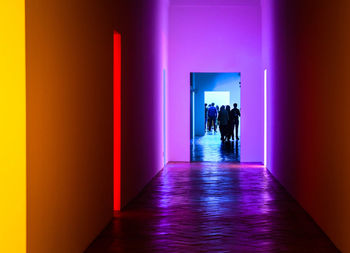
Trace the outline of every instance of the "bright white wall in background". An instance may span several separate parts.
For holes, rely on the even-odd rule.
[[[230,105],[230,91],[205,91],[204,93],[205,103],[209,104],[208,105],[208,107],[211,103],[215,103],[215,107],[217,105],[221,106],[224,105]]]

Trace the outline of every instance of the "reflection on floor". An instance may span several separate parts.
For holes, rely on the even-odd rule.
[[[213,132],[207,132],[206,135],[191,140],[191,161],[196,162],[240,162],[240,141],[232,141],[224,143],[220,141],[221,136],[219,132],[215,133]]]
[[[261,165],[251,165],[224,163],[177,163],[170,164],[154,178],[139,197],[117,216],[86,252],[90,253],[135,252],[304,252],[338,252],[333,244],[307,214],[273,178]]]

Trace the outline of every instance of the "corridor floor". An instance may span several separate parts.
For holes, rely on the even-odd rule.
[[[274,179],[261,165],[247,164],[213,163],[172,163],[157,175],[140,195],[120,213],[113,220],[105,230],[95,241],[86,252],[90,253],[117,252],[318,252],[338,252],[332,243],[307,214]]]
[[[221,136],[219,132],[206,132],[205,135],[191,140],[191,161],[196,162],[240,162],[240,141],[234,140],[236,141],[224,142],[224,143],[220,140]]]

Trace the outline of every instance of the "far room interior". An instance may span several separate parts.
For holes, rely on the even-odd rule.
[[[241,73],[191,73],[191,139],[190,143],[191,149],[191,162],[240,162],[240,114],[241,103],[240,99],[241,87]]]

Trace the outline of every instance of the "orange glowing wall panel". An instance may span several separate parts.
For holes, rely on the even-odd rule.
[[[121,201],[120,196],[121,192],[121,36],[118,32],[114,31],[114,65],[113,69],[114,83],[114,140],[114,210],[116,211],[120,210],[120,205]]]
[[[91,0],[36,0],[26,2],[26,88],[27,168],[27,245],[29,253],[58,253],[83,252],[112,219],[113,213],[113,38],[113,30],[111,26],[113,22],[112,0],[95,1]]]

